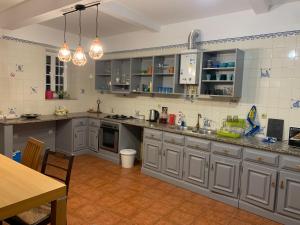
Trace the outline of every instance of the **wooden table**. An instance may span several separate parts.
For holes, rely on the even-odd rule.
[[[0,221],[13,216],[17,214],[30,209],[46,203],[51,202],[51,225],[66,225],[66,185],[18,163],[5,156],[0,154]]]

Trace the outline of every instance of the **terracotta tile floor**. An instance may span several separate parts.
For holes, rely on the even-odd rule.
[[[132,169],[123,169],[119,166],[107,161],[88,155],[76,156],[72,174],[68,203],[68,225],[148,225],[152,224],[161,225],[265,225],[272,225],[279,224],[274,222],[236,208],[226,205],[222,203],[177,187],[142,174],[138,165]]]

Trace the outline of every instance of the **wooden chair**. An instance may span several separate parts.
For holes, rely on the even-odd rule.
[[[52,152],[48,149],[47,149],[44,156],[42,166],[41,172],[46,175],[55,179],[61,181],[65,183],[67,187],[67,194],[68,194],[70,178],[73,164],[74,156],[68,156],[64,154]],[[49,203],[19,214],[18,215],[5,220],[8,224],[13,225],[48,225],[51,221],[51,204]]]
[[[27,142],[26,146],[23,152],[22,163],[22,164],[31,168],[37,171],[40,163],[41,153],[44,148],[45,144],[42,142],[34,138],[30,137]]]

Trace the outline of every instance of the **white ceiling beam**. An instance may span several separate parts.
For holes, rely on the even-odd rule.
[[[11,30],[17,29],[25,26],[35,24],[49,20],[57,17],[62,15],[62,10],[75,5],[76,4],[83,4],[91,2],[87,0],[27,0],[0,13],[0,28]]]
[[[249,0],[252,7],[252,8],[256,14],[258,14],[265,13],[269,11],[271,7],[271,1],[267,0]]]
[[[141,27],[150,31],[159,32],[161,27],[157,22],[129,8],[122,4],[115,1],[108,0],[104,2],[104,3],[100,8],[101,12],[102,12],[122,21]]]

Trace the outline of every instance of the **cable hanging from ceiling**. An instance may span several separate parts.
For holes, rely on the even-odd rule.
[[[95,32],[95,38],[92,42],[89,51],[89,55],[93,60],[97,60],[101,59],[104,53],[102,44],[98,34],[99,22],[99,6],[101,2],[99,1],[100,2],[90,4],[88,5],[75,5],[74,9],[63,14],[65,23],[64,24],[64,42],[62,46],[59,51],[58,56],[59,59],[64,62],[68,62],[72,60],[73,64],[79,66],[83,66],[87,63],[87,59],[85,54],[84,49],[82,46],[82,13],[86,8],[95,7],[97,8],[96,14],[96,18],[95,25],[96,23]],[[78,12],[79,16],[79,32],[78,37],[79,35],[79,41],[78,46],[75,51],[72,58],[71,53],[66,40],[67,21],[67,17],[66,19],[67,14],[76,13],[74,12]]]

